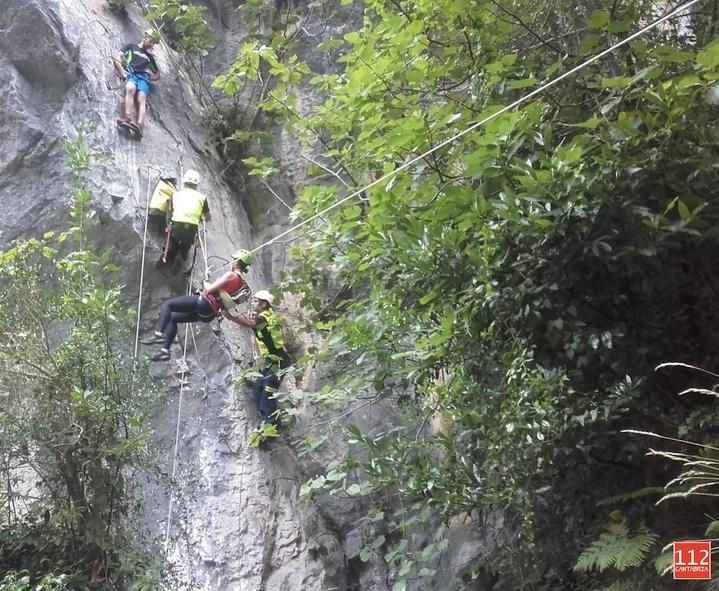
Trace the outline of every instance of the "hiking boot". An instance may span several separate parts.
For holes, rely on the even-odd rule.
[[[149,358],[153,361],[165,361],[170,359],[170,350],[162,348],[154,354]]]
[[[151,336],[141,338],[140,341],[142,344],[147,345],[160,344],[164,342],[164,335],[158,332],[154,332]]]

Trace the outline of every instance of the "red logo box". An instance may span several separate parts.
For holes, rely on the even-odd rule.
[[[686,579],[698,579],[707,580],[711,579],[711,541],[683,541],[673,543],[673,577],[675,580]]]

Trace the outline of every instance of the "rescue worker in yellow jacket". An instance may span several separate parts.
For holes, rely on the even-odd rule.
[[[148,210],[148,226],[152,231],[163,235],[168,224],[172,197],[176,191],[176,178],[172,177],[161,177],[158,181],[151,197]]]
[[[172,273],[178,273],[183,262],[187,257],[189,251],[195,240],[199,224],[202,220],[209,221],[211,218],[206,196],[197,190],[200,180],[199,172],[193,170],[187,170],[183,176],[183,188],[173,194],[171,204],[172,211],[170,219],[170,229],[166,247],[159,263],[172,265]]]
[[[282,322],[272,309],[273,297],[267,290],[260,290],[253,294],[251,301],[251,314],[247,316],[234,316],[225,309],[221,311],[225,318],[244,328],[253,330],[261,356],[258,362],[257,369],[261,375],[255,380],[253,387],[253,396],[262,424],[276,424],[278,407],[275,395],[279,389],[281,381],[286,369],[290,366],[290,358],[285,346],[282,331]]]

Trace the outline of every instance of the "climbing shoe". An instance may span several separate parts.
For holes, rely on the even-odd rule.
[[[133,129],[134,124],[131,117],[129,113],[124,113],[121,117],[117,119],[117,126],[122,128]]]
[[[135,133],[138,138],[138,139],[142,137],[143,133],[144,125],[136,122],[130,121],[128,125],[131,130]]]
[[[162,348],[150,357],[152,361],[164,361],[170,359],[170,350]]]
[[[160,332],[155,332],[150,336],[141,338],[140,341],[142,344],[147,345],[160,344],[164,342],[164,336]]]

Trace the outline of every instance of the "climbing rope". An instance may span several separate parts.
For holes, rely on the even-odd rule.
[[[198,234],[198,240],[203,254],[204,270],[204,274],[203,276],[206,281],[209,277],[208,257],[207,248],[207,234],[206,223],[204,219],[202,221],[201,231]],[[204,240],[203,242],[202,236],[204,236]]]
[[[284,206],[290,211],[292,211],[292,207],[287,204],[272,188],[265,180],[264,178],[260,177],[260,180],[267,190]]]
[[[185,375],[188,370],[186,359],[187,355],[187,351],[188,337],[192,329],[192,323],[186,323],[185,334],[183,345],[183,352],[180,377],[180,388],[178,398],[178,406],[174,447],[172,461],[171,479],[174,485],[177,469],[178,453],[180,433],[180,427],[182,412],[182,405],[185,382]],[[166,553],[168,551],[174,500],[174,493],[171,493],[168,505],[168,511],[164,547]],[[188,288],[188,295],[190,295],[194,272],[190,277]]]
[[[144,280],[144,273],[146,250],[148,223],[150,196],[150,173],[148,167],[146,200],[143,237],[142,242],[142,249],[138,297],[137,312],[136,329],[134,349],[134,359],[137,359],[139,343],[140,325],[141,318],[142,300]]]
[[[538,88],[490,115],[475,123],[444,141],[415,157],[370,183],[354,191],[350,194],[303,221],[298,223],[271,239],[254,248],[251,252],[255,253],[317,219],[346,202],[360,195],[369,189],[392,178],[392,177],[430,155],[507,112],[526,102],[616,50],[684,11],[701,0],[690,0],[608,48],[589,58],[573,68],[542,85]]]

